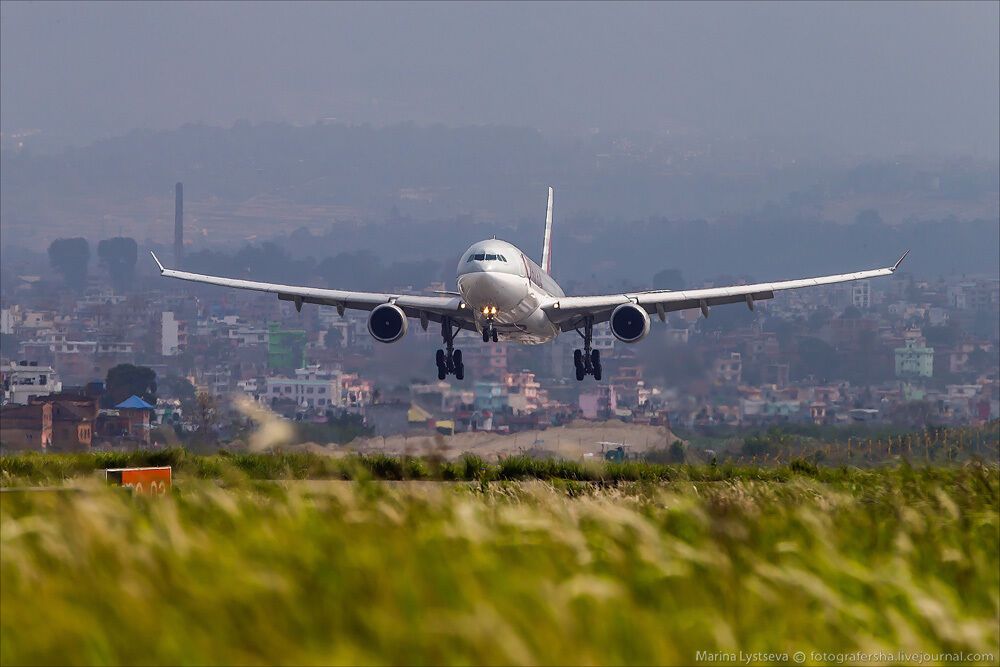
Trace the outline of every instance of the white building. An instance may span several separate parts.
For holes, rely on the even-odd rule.
[[[19,323],[20,317],[20,311],[19,306],[15,305],[14,307],[0,309],[0,334],[13,334],[15,331],[15,326]]]
[[[96,353],[100,355],[131,355],[134,351],[132,342],[122,341],[99,341],[97,344]]]
[[[608,323],[603,323],[594,326],[592,344],[593,349],[600,350],[602,354],[610,354],[615,348],[616,339],[612,333]]]
[[[292,400],[300,406],[323,409],[343,407],[343,373],[338,370],[321,369],[318,364],[295,370],[295,377],[272,377],[267,379],[265,395],[269,403],[278,400]]]
[[[229,339],[236,342],[237,347],[246,347],[260,345],[266,345],[268,341],[268,330],[263,328],[258,328],[247,325],[240,325],[229,330],[228,335]]]
[[[180,329],[179,324],[172,311],[166,311],[161,313],[161,356],[176,356],[180,350],[179,333]]]
[[[869,309],[871,305],[871,284],[869,280],[854,281],[851,286],[852,292],[852,304],[859,309]]]
[[[28,362],[11,362],[10,366],[4,369],[2,374],[3,396],[5,402],[23,405],[27,405],[32,396],[45,396],[62,391],[62,384],[53,368],[46,366],[38,366],[36,362]]]

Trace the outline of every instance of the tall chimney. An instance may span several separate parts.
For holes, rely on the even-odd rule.
[[[181,182],[175,184],[175,217],[174,240],[174,262],[178,269],[182,268],[183,258],[183,186]]]

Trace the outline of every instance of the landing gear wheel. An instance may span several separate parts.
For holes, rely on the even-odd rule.
[[[578,326],[576,330],[583,340],[583,350],[578,349],[574,350],[574,362],[577,380],[581,381],[587,375],[592,375],[597,381],[601,380],[603,371],[600,359],[600,351],[592,349],[593,327],[593,318],[587,316],[582,323],[583,331]]]
[[[441,324],[441,333],[447,350],[436,350],[436,361],[438,372],[438,379],[443,380],[450,374],[454,374],[457,380],[464,379],[464,367],[461,350],[454,350],[454,340],[458,332],[453,329],[450,318],[444,317]]]
[[[438,371],[438,380],[444,380],[447,374],[447,365],[444,350],[439,349],[436,353],[436,363]]]
[[[488,327],[484,327],[482,333],[482,339],[484,343],[489,342],[490,336],[490,330]]]
[[[498,342],[498,333],[496,329],[491,327],[491,334],[492,340],[494,343]]]

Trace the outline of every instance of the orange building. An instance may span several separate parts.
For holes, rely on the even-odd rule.
[[[85,450],[91,447],[98,410],[97,401],[90,397],[72,394],[55,394],[47,396],[36,397],[31,400],[31,404],[46,404],[51,406],[52,433],[51,438],[51,449],[61,451]]]
[[[0,407],[0,445],[3,449],[47,451],[52,442],[52,405],[45,403],[26,405],[9,405]]]

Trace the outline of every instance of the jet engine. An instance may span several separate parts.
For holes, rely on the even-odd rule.
[[[648,334],[650,327],[650,318],[644,309],[632,303],[617,305],[610,318],[610,327],[613,334],[618,340],[627,343],[636,343]]]
[[[378,306],[371,311],[368,321],[368,331],[374,339],[382,343],[392,343],[398,341],[406,334],[408,327],[408,318],[402,309],[395,305],[386,303]]]

